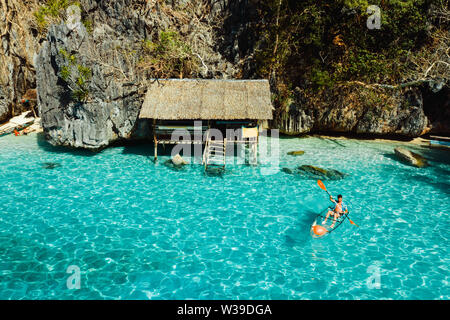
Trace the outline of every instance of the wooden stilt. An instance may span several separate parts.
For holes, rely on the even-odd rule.
[[[154,160],[156,163],[157,159],[157,148],[158,142],[156,138],[156,135],[154,138]]]
[[[153,126],[154,142],[154,160],[155,164],[157,160],[157,148],[158,142],[156,136],[156,121],[157,120],[153,119]]]
[[[257,165],[257,145],[258,147],[257,139],[254,143],[253,141],[253,147],[252,145],[253,153],[253,164],[256,165]]]

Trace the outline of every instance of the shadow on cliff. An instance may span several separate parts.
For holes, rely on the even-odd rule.
[[[79,156],[94,156],[98,153],[89,150],[83,149],[79,149],[71,148],[60,146],[54,146],[49,143],[45,138],[44,134],[42,133],[38,133],[37,136],[37,143],[39,147],[40,148],[45,151],[51,153],[66,153]]]
[[[148,157],[154,158],[154,146],[153,142],[144,141],[142,142],[138,141],[134,142],[129,142],[118,144],[115,146],[121,146],[124,148],[122,154],[131,154]],[[175,145],[158,145],[158,149],[157,152],[159,157],[172,157],[172,151]],[[183,152],[181,150],[180,155],[183,156]],[[186,146],[189,148],[191,148],[190,144]],[[193,152],[192,148],[191,153]]]
[[[154,147],[153,143],[149,142],[144,142],[140,143],[123,144],[123,149],[122,154],[131,154],[141,156],[154,158]],[[159,148],[158,150],[158,155],[159,153]]]

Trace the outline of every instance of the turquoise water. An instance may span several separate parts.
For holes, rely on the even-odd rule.
[[[96,155],[86,152],[68,152],[52,147],[35,134],[24,137],[0,137],[0,299],[450,299],[449,246],[450,161],[449,152],[415,148],[431,159],[431,168],[417,169],[400,163],[392,156],[394,147],[403,143],[317,138],[280,139],[280,163],[269,169],[267,158],[260,167],[231,165],[222,177],[204,176],[200,165],[193,165],[178,173],[161,164],[168,156],[161,157],[158,166],[151,161],[152,145],[110,148]],[[284,167],[294,168],[302,163],[339,170],[350,175],[341,181],[324,181],[333,194],[342,193],[351,210],[350,216],[360,227],[356,227],[347,222],[324,239],[311,239],[309,227],[316,213],[328,205],[327,195],[319,189],[315,181],[289,175],[277,169]],[[66,282],[70,274],[65,271],[73,264],[81,269],[81,289],[68,289]],[[286,152],[300,149],[307,151],[302,157],[287,156]],[[52,168],[45,168],[47,162],[58,163]]]

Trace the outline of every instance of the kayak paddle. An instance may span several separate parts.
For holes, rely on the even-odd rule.
[[[325,186],[321,180],[318,180],[317,182],[320,188],[328,193],[328,194],[331,198],[331,195],[327,190]]]
[[[318,180],[317,182],[320,188],[328,193],[328,194],[331,198],[331,195],[327,190],[324,184],[321,180]],[[347,219],[349,220],[351,224],[356,226],[359,227],[356,223],[354,223],[349,217],[348,219],[348,215],[347,214]]]
[[[351,224],[356,226],[358,227],[360,226],[355,223],[349,218],[348,219],[348,215],[347,214],[347,218]]]

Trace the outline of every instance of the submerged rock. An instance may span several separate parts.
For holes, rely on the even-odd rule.
[[[175,165],[170,158],[169,160],[167,160],[163,163],[164,165],[165,166],[175,171],[179,171],[184,169],[186,167],[183,165]]]
[[[294,174],[294,171],[292,169],[288,168],[284,167],[286,168],[282,168],[281,170],[286,173],[289,174]]]
[[[42,167],[45,169],[54,169],[62,166],[61,165],[60,163],[50,162],[44,162],[46,163],[42,163]]]
[[[286,154],[296,156],[298,155],[302,155],[306,152],[302,150],[297,150],[299,151],[291,151]]]
[[[188,162],[183,159],[179,154],[175,154],[177,155],[173,156],[171,160],[174,165],[177,166],[182,166],[188,164]]]
[[[347,174],[342,173],[337,170],[333,169],[325,169],[317,167],[310,165],[303,165],[297,168],[297,172],[303,173],[312,178],[319,178],[333,180],[338,180],[343,178],[347,176]]]
[[[429,165],[427,161],[423,156],[401,147],[399,147],[394,149],[395,155],[401,160],[411,165],[416,167],[421,168],[425,167]]]
[[[166,166],[177,171],[182,169],[189,163],[183,159],[179,154],[177,154],[170,159],[165,161],[164,164]]]
[[[334,169],[325,169],[310,165],[302,165],[293,170],[289,168],[283,168],[282,171],[288,174],[295,174],[309,178],[313,179],[334,180],[339,180],[344,178],[348,175],[338,171]]]

